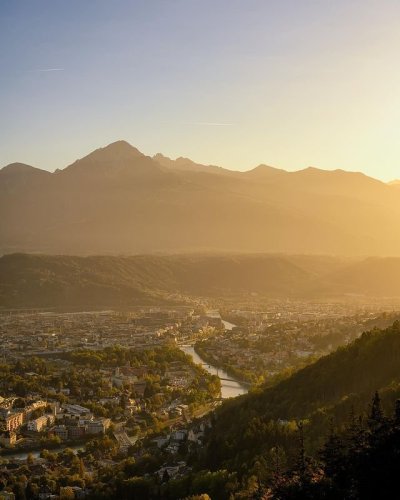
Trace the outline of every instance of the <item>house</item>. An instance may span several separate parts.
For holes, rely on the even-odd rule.
[[[8,415],[5,419],[5,424],[7,432],[8,431],[14,431],[16,430],[23,425],[24,417],[24,413],[22,412],[15,412],[17,413],[12,413]]]
[[[94,420],[87,423],[87,433],[90,434],[105,434],[106,430],[110,427],[111,421],[110,419],[106,418],[101,418],[103,419]]]
[[[89,409],[76,404],[65,404],[64,403],[63,408],[66,414],[70,415],[72,417],[80,417],[84,416],[86,417],[92,413]]]
[[[146,381],[137,381],[133,383],[133,390],[137,396],[142,397],[144,396],[145,390],[147,385]]]
[[[57,436],[61,439],[64,440],[68,439],[68,430],[66,426],[64,425],[58,425],[54,427],[53,426],[52,433]]]
[[[171,440],[175,441],[179,441],[181,442],[185,440],[187,436],[187,430],[183,429],[182,430],[178,430],[174,431],[171,435]]]
[[[48,404],[44,401],[40,400],[33,402],[24,408],[23,413],[23,418],[24,422],[26,422],[34,411],[41,408],[45,408]]]
[[[169,442],[169,435],[167,436],[161,436],[156,438],[151,441],[156,444],[158,448],[161,448]]]
[[[131,371],[132,369],[129,367],[123,367],[121,368],[116,368],[114,374],[111,378],[111,382],[115,387],[120,388],[124,386],[131,386],[138,380],[137,376],[132,374]]]
[[[188,441],[195,443],[200,444],[204,436],[204,432],[201,431],[197,432],[191,429],[188,434]]]
[[[54,423],[55,419],[55,415],[44,415],[28,422],[27,427],[28,431],[39,432],[41,432],[46,426],[50,424],[50,425]]]
[[[167,446],[166,451],[170,453],[174,454],[178,453],[180,446],[180,444],[176,442],[172,442],[174,443],[171,443]]]
[[[77,426],[69,426],[68,429],[68,435],[69,439],[77,439],[81,438],[86,434],[87,428],[88,427],[79,425]]]

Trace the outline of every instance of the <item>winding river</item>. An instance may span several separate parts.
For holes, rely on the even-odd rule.
[[[221,395],[223,399],[235,397],[244,394],[248,392],[248,388],[242,385],[231,376],[223,370],[216,367],[203,360],[195,351],[193,346],[186,345],[188,346],[180,346],[182,351],[192,356],[194,363],[199,364],[212,375],[216,375],[220,378],[221,384]],[[226,330],[231,330],[235,325],[223,320]],[[229,380],[223,380],[225,379],[231,379]]]

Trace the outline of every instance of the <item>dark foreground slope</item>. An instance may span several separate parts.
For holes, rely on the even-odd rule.
[[[211,463],[215,469],[227,467],[240,470],[252,463],[258,455],[268,454],[273,446],[281,446],[288,451],[299,446],[293,435],[297,429],[296,422],[305,421],[304,432],[309,449],[313,450],[326,437],[331,419],[340,427],[349,419],[351,414],[359,414],[365,411],[375,391],[380,391],[385,406],[393,408],[394,402],[400,395],[400,324],[397,320],[392,326],[384,330],[376,329],[365,333],[350,345],[342,348],[310,365],[274,386],[229,402],[221,407],[217,414],[215,424],[209,437],[209,446],[205,461]]]
[[[285,298],[321,300],[325,298],[368,297],[400,297],[400,259],[368,259],[347,261],[339,258],[319,256],[249,255],[149,256],[116,257],[106,256],[81,257],[13,254],[0,257],[0,307],[52,307],[73,308],[127,307],[136,305],[168,303],[182,303],[189,297],[242,297]]]

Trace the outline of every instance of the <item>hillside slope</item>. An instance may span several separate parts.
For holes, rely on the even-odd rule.
[[[292,434],[296,427],[289,422],[306,421],[305,432],[309,447],[313,449],[325,438],[332,417],[338,426],[349,420],[351,413],[360,414],[364,413],[375,391],[379,390],[383,397],[384,407],[393,408],[394,402],[400,395],[400,322],[396,321],[393,325],[383,330],[375,329],[365,333],[350,345],[342,348],[297,372],[274,386],[231,401],[220,409],[210,436],[207,459],[211,460],[214,467],[240,469],[243,463],[251,463],[257,455],[267,453],[272,446],[296,447],[297,443]]]
[[[278,255],[229,255],[121,256],[96,256],[86,257],[43,255],[11,254],[0,257],[0,307],[50,307],[75,308],[124,307],[151,303],[180,302],[187,297],[249,297],[308,299],[316,300],[333,299],[344,300],[356,296],[359,300],[387,297],[400,297],[400,259],[343,259],[326,256]]]
[[[221,293],[230,294],[243,294],[254,292],[274,296],[303,293],[315,278],[312,272],[296,264],[296,259],[279,256],[151,256],[117,257],[102,256],[83,257],[15,254],[0,257],[0,306],[7,307],[102,307],[107,306],[114,307],[178,300],[169,296],[175,294],[216,296]]]

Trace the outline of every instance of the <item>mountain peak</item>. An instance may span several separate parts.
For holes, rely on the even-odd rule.
[[[13,192],[17,189],[32,189],[32,187],[44,183],[42,182],[51,177],[51,172],[44,170],[22,163],[12,163],[0,169],[0,190],[2,193],[7,192]]]
[[[5,166],[1,170],[0,168],[1,175],[14,176],[36,174],[50,174],[50,172],[40,169],[24,163],[15,162]]]
[[[227,173],[231,173],[233,172],[220,167],[212,165],[205,165],[197,163],[190,159],[186,157],[179,157],[174,160],[160,153],[158,153],[152,157],[158,164],[170,170],[176,171],[198,173],[211,173],[216,174]]]
[[[111,151],[114,153],[122,153],[135,154],[139,156],[145,156],[139,150],[126,141],[124,140],[120,140],[113,142],[102,148],[100,148],[95,151]]]
[[[244,172],[245,174],[250,175],[253,177],[270,177],[278,175],[287,174],[287,171],[274,167],[265,164],[261,164],[248,171]]]
[[[127,142],[123,140],[119,140],[101,148],[95,150],[84,157],[75,161],[74,163],[64,169],[63,172],[82,171],[88,172],[115,171],[140,165],[144,163],[149,164],[153,161]]]

